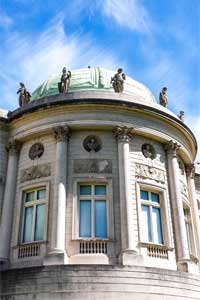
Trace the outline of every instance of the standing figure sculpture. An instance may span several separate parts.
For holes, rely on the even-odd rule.
[[[167,107],[166,106],[168,103],[168,99],[166,94],[167,88],[165,87],[163,87],[159,95],[160,106],[161,104],[163,107]]]
[[[68,69],[68,72],[65,67],[64,67],[62,71],[61,81],[58,84],[58,89],[60,93],[68,92],[69,87],[70,83],[71,73]]]
[[[184,111],[180,111],[178,115],[178,117],[183,123],[184,121]]]
[[[20,87],[18,91],[17,90],[17,94],[19,94],[19,106],[21,107],[27,103],[29,103],[30,102],[31,94],[26,88],[24,84],[25,83],[20,82]]]
[[[126,75],[123,73],[123,69],[121,68],[119,68],[117,72],[114,76],[114,77],[111,78],[111,82],[113,86],[115,92],[120,93],[122,93],[124,89],[124,80],[126,79]]]

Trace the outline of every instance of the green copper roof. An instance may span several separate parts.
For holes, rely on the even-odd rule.
[[[111,77],[117,72],[97,67],[95,68],[86,68],[71,70],[71,77],[70,81],[69,92],[81,91],[88,90],[109,91],[114,92],[112,85],[110,83]],[[59,94],[58,87],[58,82],[60,82],[61,74],[57,74],[51,76],[44,82],[34,91],[32,95],[31,100],[32,101],[45,97]],[[149,89],[142,84],[136,81],[129,77],[127,77],[124,84],[124,93],[136,96],[142,97],[144,101],[149,102],[154,102],[155,100],[152,94]]]

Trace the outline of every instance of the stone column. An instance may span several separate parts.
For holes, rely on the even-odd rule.
[[[67,263],[67,257],[65,247],[65,237],[66,217],[65,219],[66,213],[66,198],[67,164],[67,146],[70,135],[70,130],[68,126],[64,126],[62,127],[61,126],[53,128],[54,135],[56,140],[56,156],[55,177],[54,190],[53,209],[52,228],[51,247],[51,251],[48,255],[46,261],[45,259],[45,264],[62,264]]]
[[[133,211],[133,201],[131,193],[131,184],[130,167],[129,150],[129,146],[132,136],[133,128],[121,127],[116,127],[114,130],[114,134],[117,139],[118,143],[118,154],[119,176],[119,181],[120,203],[121,227],[122,260],[122,264],[133,264],[133,261],[130,255],[136,254],[136,244],[134,232],[134,227],[133,218],[134,220]]]
[[[10,142],[9,143],[7,148],[9,152],[8,161],[6,180],[5,187],[3,203],[2,215],[0,229],[0,261],[8,261],[9,257],[9,252],[11,239],[12,229],[13,213],[13,209],[16,192],[16,180],[17,176],[18,156],[21,145],[18,141],[14,140]]]
[[[179,174],[179,170],[177,158],[177,152],[180,147],[177,143],[171,141],[165,145],[165,149],[167,153],[168,170],[168,174],[170,194],[172,216],[174,232],[174,236],[176,251],[178,269],[182,271],[188,271],[188,262],[190,259],[188,244],[184,217],[183,204],[181,192]]]
[[[193,227],[194,233],[194,239],[196,251],[196,254],[199,261],[200,263],[200,224],[198,210],[197,198],[194,180],[194,164],[191,164],[186,166],[187,183],[188,185],[189,198],[191,205],[191,214]]]

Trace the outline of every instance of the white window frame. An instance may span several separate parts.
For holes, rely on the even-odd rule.
[[[22,215],[19,233],[19,244],[22,245],[26,244],[37,243],[46,242],[47,240],[47,228],[48,216],[48,212],[49,194],[50,186],[49,182],[43,182],[33,185],[29,185],[22,188],[21,193],[21,217]],[[43,189],[47,190],[46,191],[46,199],[44,200],[37,200],[33,201],[36,202],[38,206],[40,204],[45,204],[45,213],[44,228],[44,232],[43,239],[41,240],[34,240],[34,233],[36,213],[36,203],[34,206],[33,221],[31,237],[31,241],[27,242],[23,242],[24,225],[25,217],[25,208],[27,207],[31,207],[33,202],[29,203],[25,203],[26,192],[27,193],[33,191],[41,190]]]
[[[139,244],[142,245],[156,245],[166,247],[169,249],[172,249],[172,241],[170,232],[169,215],[169,208],[167,202],[167,192],[165,188],[151,184],[146,184],[142,182],[137,182],[136,185],[137,204],[138,214],[138,228]],[[160,209],[161,225],[163,241],[163,244],[159,244],[152,242],[143,241],[141,237],[142,237],[142,225],[141,208],[141,204],[149,205],[147,203],[152,201],[141,202],[140,193],[141,189],[151,193],[155,193],[159,195],[159,199],[160,203],[159,205],[156,205],[156,203],[153,203],[153,207],[159,207]],[[151,217],[151,221],[152,223],[152,219]]]
[[[72,236],[72,240],[114,240],[114,226],[113,205],[113,196],[112,183],[112,179],[94,179],[96,180],[86,179],[81,178],[79,179],[75,179],[73,183],[73,217]],[[80,200],[84,200],[84,197],[86,200],[90,200],[90,195],[89,197],[81,196],[79,198],[79,189],[80,185],[106,185],[106,189],[107,195],[102,196],[98,196],[92,195],[91,198],[93,198],[93,204],[91,205],[94,205],[94,199],[101,200],[106,200],[107,216],[107,238],[94,237],[94,215],[92,216],[91,229],[92,232],[91,237],[80,237],[79,234],[79,223],[80,217],[79,206],[80,208],[79,202]],[[93,208],[92,211],[94,211]]]

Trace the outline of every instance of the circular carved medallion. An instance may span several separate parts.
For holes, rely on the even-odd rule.
[[[42,143],[36,143],[32,145],[29,151],[29,157],[32,161],[33,160],[37,158],[39,158],[43,155],[44,151],[44,147]]]
[[[142,152],[145,157],[148,158],[154,159],[156,156],[156,152],[153,146],[149,144],[143,144],[142,147]]]
[[[101,142],[100,138],[94,135],[89,135],[91,136],[88,136],[84,139],[83,144],[84,149],[89,152],[98,152],[101,148]]]

